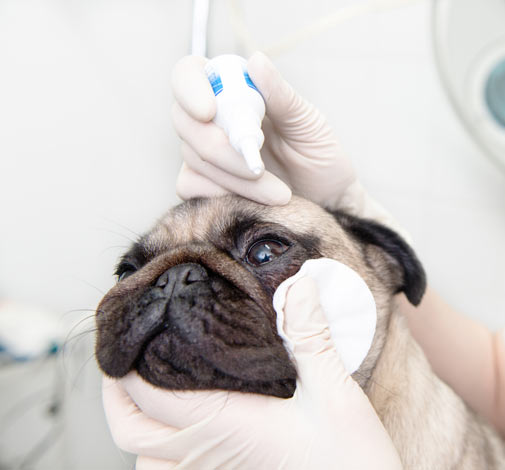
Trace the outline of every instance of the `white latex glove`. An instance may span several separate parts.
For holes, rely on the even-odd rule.
[[[300,97],[282,77],[272,63],[264,54],[257,52],[250,59],[247,66],[250,77],[265,99],[266,113],[262,128],[266,139],[261,154],[267,170],[259,179],[247,167],[242,156],[231,146],[226,135],[212,120],[216,111],[216,102],[209,82],[203,70],[207,59],[202,57],[188,56],[180,60],[175,67],[173,75],[173,89],[176,100],[173,109],[173,124],[182,141],[182,153],[185,163],[179,176],[177,192],[184,199],[198,195],[198,190],[202,185],[218,194],[233,192],[261,203],[282,205],[290,200],[291,190],[318,203],[330,204],[339,200],[342,194],[356,178],[351,162],[341,150],[337,140],[325,119],[315,107]]]
[[[182,140],[181,150],[184,160],[177,182],[177,194],[183,199],[201,196],[218,196],[231,192],[263,204],[280,205],[288,203],[291,197],[291,191],[327,208],[344,210],[358,216],[375,220],[389,226],[409,239],[390,215],[370,197],[358,180],[350,160],[342,149],[323,115],[311,104],[298,95],[282,77],[270,60],[262,53],[256,52],[247,63],[249,75],[265,99],[266,113],[262,128],[266,139],[261,154],[266,170],[259,178],[249,170],[243,158],[231,145],[224,131],[212,122],[216,109],[216,101],[204,69],[207,59],[196,56],[186,56],[176,64],[173,74],[173,90],[176,101],[173,106],[172,117],[174,128]]]
[[[110,379],[104,379],[103,398],[108,422],[115,442],[121,449],[140,455],[137,461],[137,470],[153,470],[174,468],[195,469],[327,469],[394,470],[402,468],[397,452],[368,399],[356,382],[348,375],[331,341],[327,322],[319,304],[317,287],[310,278],[305,277],[296,282],[290,289],[286,300],[284,329],[293,344],[292,352],[298,371],[297,387],[293,397],[289,399],[227,391],[191,392],[177,392],[162,390],[144,382],[135,372],[117,382]]]

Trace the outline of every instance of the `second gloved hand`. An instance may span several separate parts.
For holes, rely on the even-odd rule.
[[[289,289],[284,310],[284,330],[292,345],[291,351],[298,371],[297,388],[292,398],[286,399],[245,393],[220,391],[198,392],[182,392],[162,390],[143,381],[135,372],[116,382],[105,378],[103,391],[105,409],[109,425],[116,444],[125,450],[139,455],[137,470],[153,470],[173,468],[198,469],[325,469],[336,468],[362,470],[398,470],[402,468],[397,452],[368,399],[356,382],[348,375],[331,341],[327,321],[321,308],[316,284],[306,277],[299,280]]]

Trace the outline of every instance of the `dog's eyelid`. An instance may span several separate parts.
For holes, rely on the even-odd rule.
[[[293,244],[293,242],[284,236],[277,233],[267,232],[259,234],[249,243],[249,247],[259,242],[264,241],[271,241],[279,243],[288,246],[286,247],[291,247]]]
[[[281,232],[281,230],[273,230],[272,227],[256,227],[255,229],[248,232],[249,233],[242,234],[241,239],[243,243],[247,244],[248,247],[259,241],[266,240],[271,240],[279,242],[289,246],[291,246],[293,243],[287,234]]]
[[[126,273],[129,272],[133,272],[138,270],[139,269],[135,262],[125,259],[124,259],[119,262],[115,271],[114,275],[120,278]]]

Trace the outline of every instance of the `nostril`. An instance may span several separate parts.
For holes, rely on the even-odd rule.
[[[156,283],[156,287],[164,288],[168,283],[169,281],[169,272],[167,271],[161,275],[158,279]]]
[[[173,287],[177,286],[181,287],[189,285],[194,283],[208,280],[208,273],[204,267],[195,263],[184,263],[186,264],[177,265],[170,268],[161,275],[156,281],[155,286],[164,290],[168,289],[170,285]]]
[[[196,264],[192,264],[187,267],[187,272],[184,281],[186,284],[190,284],[196,282],[204,281],[208,279],[208,275],[206,270],[202,267]]]

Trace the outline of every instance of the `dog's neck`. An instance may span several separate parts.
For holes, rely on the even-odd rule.
[[[454,392],[434,374],[424,354],[409,332],[405,318],[395,309],[391,315],[386,342],[365,391],[391,437],[401,457],[405,470],[434,469],[499,468],[488,464],[487,459],[494,449],[502,451],[503,444],[493,431],[478,419]]]

